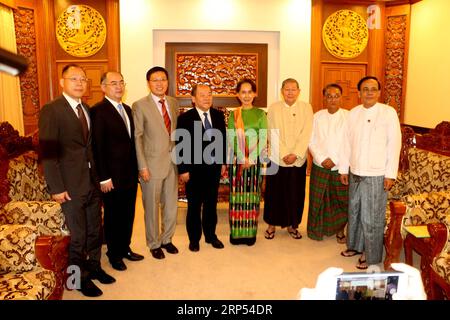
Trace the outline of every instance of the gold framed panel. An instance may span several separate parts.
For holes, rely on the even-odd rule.
[[[219,107],[237,107],[239,103],[236,98],[235,88],[238,81],[244,78],[249,78],[255,81],[257,88],[257,94],[253,105],[260,107],[266,107],[267,103],[267,44],[246,44],[224,43],[166,43],[166,68],[169,73],[169,95],[176,97],[182,107],[191,106],[190,92],[194,84],[206,84],[210,86],[213,92],[214,106]]]

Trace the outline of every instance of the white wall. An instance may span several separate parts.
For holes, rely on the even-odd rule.
[[[250,32],[254,32],[258,39],[269,39],[268,105],[279,98],[279,87],[282,80],[288,77],[296,78],[299,82],[302,90],[302,99],[309,102],[310,71],[311,0],[120,0],[121,69],[127,83],[127,102],[131,103],[148,93],[145,77],[147,70],[156,64],[164,65],[164,57],[161,53],[165,46],[165,41],[170,42],[173,38],[183,39],[182,43],[195,40],[202,42],[207,38],[210,43],[216,37],[215,42],[250,42]],[[188,34],[190,38],[182,37]]]
[[[405,123],[424,127],[433,128],[443,120],[450,121],[450,102],[449,98],[450,90],[450,37],[448,33],[450,29],[449,23],[450,13],[450,0],[424,0],[413,5],[411,12],[411,23],[407,81],[407,87],[405,105]]]

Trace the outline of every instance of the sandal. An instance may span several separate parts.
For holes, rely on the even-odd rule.
[[[346,237],[343,233],[342,235],[336,234],[336,238],[338,243],[342,244],[346,243]]]
[[[269,231],[269,230],[268,228],[265,232],[265,235],[264,235],[266,239],[270,239],[269,240],[274,238],[275,234],[275,230],[273,231]]]
[[[298,230],[297,229],[289,230],[288,228],[288,232],[293,239],[301,239],[302,237],[302,236]]]
[[[357,269],[364,270],[368,269],[368,265],[366,259],[362,260],[360,257],[358,260],[358,264],[356,266]]]
[[[359,252],[355,250],[351,249],[347,249],[347,250],[340,252],[341,256],[348,257],[353,257],[353,256],[362,254],[362,252]]]

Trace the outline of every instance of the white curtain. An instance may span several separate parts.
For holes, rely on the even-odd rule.
[[[0,122],[7,121],[22,135],[24,134],[24,128],[22,106],[20,88],[20,83],[19,76],[15,77],[5,73],[0,72]],[[0,47],[11,52],[17,53],[13,13],[12,9],[0,3]]]

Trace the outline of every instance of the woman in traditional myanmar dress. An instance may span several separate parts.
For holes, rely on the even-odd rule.
[[[230,114],[228,121],[228,145],[229,172],[230,182],[229,216],[230,228],[230,244],[243,244],[252,245],[256,242],[256,238],[260,205],[261,175],[261,164],[259,160],[259,156],[266,153],[267,141],[267,120],[265,111],[253,106],[253,101],[256,94],[256,84],[251,80],[245,79],[238,82],[236,90],[237,97],[241,104],[241,106],[233,110]]]

